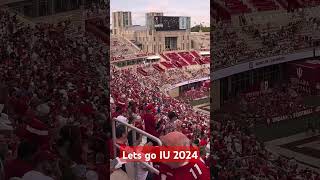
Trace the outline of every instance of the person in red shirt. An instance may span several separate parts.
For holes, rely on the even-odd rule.
[[[4,168],[5,180],[8,180],[13,177],[18,177],[22,178],[25,173],[32,170],[33,168],[32,159],[37,150],[37,146],[35,144],[28,142],[21,142],[18,148],[17,157],[16,159],[9,161],[5,163]]]
[[[193,162],[183,161],[185,162],[167,162],[163,164],[160,165],[160,174],[161,180],[182,180],[180,179],[187,180],[210,180],[210,172],[208,167],[199,159],[197,161]],[[161,137],[160,138],[164,146],[190,146],[190,140],[183,134],[179,132],[173,132]]]
[[[154,108],[152,104],[148,104],[146,108],[146,112],[142,117],[143,120],[145,125],[145,131],[150,134],[156,137],[159,137],[159,135],[156,129],[157,122],[156,121],[154,114]],[[147,142],[152,142],[154,146],[155,145],[157,144],[152,140],[148,138]]]

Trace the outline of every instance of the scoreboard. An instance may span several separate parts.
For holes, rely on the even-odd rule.
[[[190,29],[190,17],[183,17],[165,16],[155,16],[154,19],[154,27],[156,31],[168,31],[185,30]]]

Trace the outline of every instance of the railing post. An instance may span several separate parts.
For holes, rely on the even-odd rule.
[[[116,152],[117,148],[120,148],[120,146],[116,144],[116,122],[120,123],[118,124],[122,124],[127,127],[125,128],[130,128],[133,132],[133,144],[135,147],[136,143],[136,134],[137,132],[155,141],[156,141],[159,146],[162,146],[162,143],[160,139],[138,128],[132,125],[125,122],[120,121],[116,119],[113,119],[112,122],[112,130],[113,148],[115,153],[114,154],[114,158],[116,158]],[[138,162],[144,165],[147,169],[153,173],[158,174],[159,174],[159,170],[158,170],[151,165],[145,162]],[[135,166],[134,173],[134,178],[135,180],[139,180],[137,176],[136,168],[137,166],[137,162],[134,162],[134,168]]]
[[[137,143],[136,139],[137,141],[136,136],[136,131],[132,129],[132,136],[133,134],[132,138],[133,146],[139,145],[135,143]]]

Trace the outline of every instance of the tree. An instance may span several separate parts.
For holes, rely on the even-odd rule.
[[[191,32],[199,32],[200,30],[200,25],[197,25],[191,28]],[[206,27],[202,26],[201,28],[203,32],[210,32],[210,27]]]

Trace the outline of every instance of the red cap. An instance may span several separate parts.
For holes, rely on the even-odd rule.
[[[48,127],[42,122],[41,121],[34,118],[32,120],[28,122],[28,124],[24,127],[18,128],[17,130],[17,134],[20,138],[29,140],[33,142],[38,142],[36,143],[44,144],[48,142],[50,138]]]

